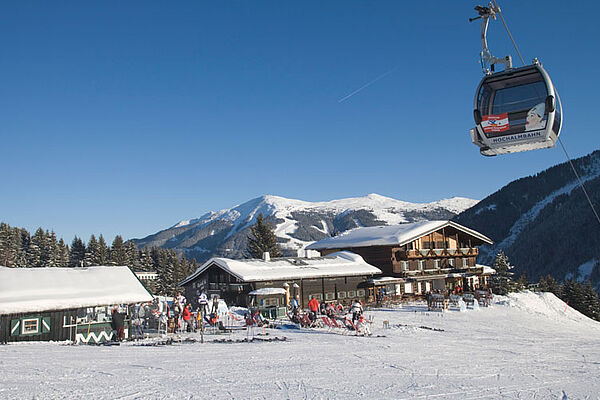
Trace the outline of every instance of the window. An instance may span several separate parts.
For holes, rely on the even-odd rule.
[[[23,319],[22,322],[22,334],[34,334],[39,333],[39,319],[35,318],[31,319]]]
[[[358,289],[356,293],[357,297],[364,297],[365,295],[365,290],[363,289]]]
[[[326,293],[325,296],[325,300],[334,300],[335,296],[335,293],[331,292],[330,293]]]
[[[455,263],[455,260],[451,258],[451,259],[448,260],[448,262],[449,266],[454,267]]]
[[[341,299],[345,299],[346,297],[346,292],[338,292],[338,298]]]
[[[354,291],[348,291],[347,294],[350,299],[350,297],[354,297],[356,296],[356,292]]]
[[[309,299],[316,298],[318,300],[322,300],[323,297],[322,294],[318,293],[320,294],[313,294],[309,295]]]
[[[462,261],[463,267],[465,268],[469,267],[469,259],[467,258],[463,258]]]
[[[439,259],[435,259],[434,262],[434,267],[435,269],[439,269],[440,267],[440,261]]]
[[[419,260],[418,263],[418,270],[423,271],[425,266],[425,261],[423,260]]]
[[[408,262],[406,261],[402,261],[401,264],[401,270],[404,271],[408,271],[409,267]]]

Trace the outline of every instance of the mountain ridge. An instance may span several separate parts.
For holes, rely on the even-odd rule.
[[[263,214],[266,221],[274,226],[276,235],[284,253],[291,254],[316,240],[359,226],[385,225],[431,219],[449,219],[464,210],[476,204],[477,200],[460,197],[454,197],[427,203],[411,203],[376,194],[372,193],[365,196],[336,199],[328,201],[312,202],[271,195],[263,195],[233,207],[206,213],[198,218],[180,221],[168,228],[141,239],[133,239],[138,247],[155,246],[174,249],[185,253],[188,257],[203,260],[212,255],[235,257],[243,257],[249,228],[255,221],[258,214]]]

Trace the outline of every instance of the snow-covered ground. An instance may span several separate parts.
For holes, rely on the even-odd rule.
[[[541,295],[526,292],[497,298],[494,307],[466,311],[426,312],[424,305],[409,305],[402,308],[367,311],[367,315],[374,315],[373,337],[360,337],[313,330],[268,330],[269,336],[288,337],[286,342],[177,344],[169,346],[144,347],[129,343],[113,347],[69,346],[53,343],[10,344],[0,347],[0,399],[55,398],[129,399],[236,398],[300,399],[313,398],[418,399],[598,399],[600,391],[600,324],[584,317],[550,294]],[[390,329],[383,329],[382,320],[389,320]],[[245,337],[245,333],[237,332],[231,339]],[[209,335],[207,342],[218,337]]]

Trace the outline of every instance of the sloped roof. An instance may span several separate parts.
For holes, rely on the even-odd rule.
[[[99,266],[84,268],[14,268],[0,267],[0,315],[18,313],[47,311],[117,304],[126,304],[152,301],[152,297],[129,268],[125,266]]]
[[[364,227],[358,228],[345,232],[338,236],[326,238],[316,242],[306,247],[306,249],[318,250],[323,249],[336,249],[356,247],[395,245],[401,246],[421,237],[445,227],[452,227],[477,238],[487,244],[493,244],[492,240],[478,232],[451,221],[443,220],[441,221],[427,221],[396,225],[384,226]]]
[[[248,282],[293,279],[305,279],[325,277],[369,275],[380,274],[381,270],[365,262],[361,256],[347,251],[333,253],[326,257],[306,258],[276,258],[266,261],[259,259],[236,260],[224,258],[212,258],[200,267],[191,275],[179,284],[181,286],[194,279],[211,266],[216,265],[243,281]]]

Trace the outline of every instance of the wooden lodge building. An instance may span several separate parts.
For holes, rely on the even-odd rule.
[[[99,266],[83,268],[14,268],[0,267],[0,343],[23,341],[58,341],[71,340],[78,343],[98,343],[112,340],[111,314],[112,307],[117,305],[121,306],[152,301],[152,297],[131,270],[124,266]]]
[[[187,299],[197,306],[198,297],[203,291],[210,297],[217,295],[229,304],[240,306],[249,306],[250,292],[266,294],[259,297],[257,306],[287,306],[291,298],[296,298],[301,307],[306,307],[310,298],[315,297],[320,301],[340,301],[346,303],[355,298],[366,300],[367,292],[364,287],[366,281],[381,273],[379,269],[365,262],[361,256],[347,252],[331,252],[328,256],[311,257],[308,251],[308,257],[294,257],[270,258],[266,252],[263,259],[248,259],[236,260],[224,258],[212,258],[179,284],[184,288]],[[284,289],[286,294],[282,296],[280,290],[259,290],[264,288]]]
[[[324,255],[340,251],[349,251],[360,255],[368,263],[377,267],[382,271],[381,275],[371,280],[371,293],[385,287],[386,294],[394,296],[419,295],[432,291],[450,291],[459,285],[465,290],[472,290],[487,287],[489,276],[496,271],[488,267],[476,264],[478,246],[493,243],[490,239],[480,233],[451,221],[425,221],[400,225],[357,228],[335,237],[327,238],[309,245],[307,249],[318,250]]]

